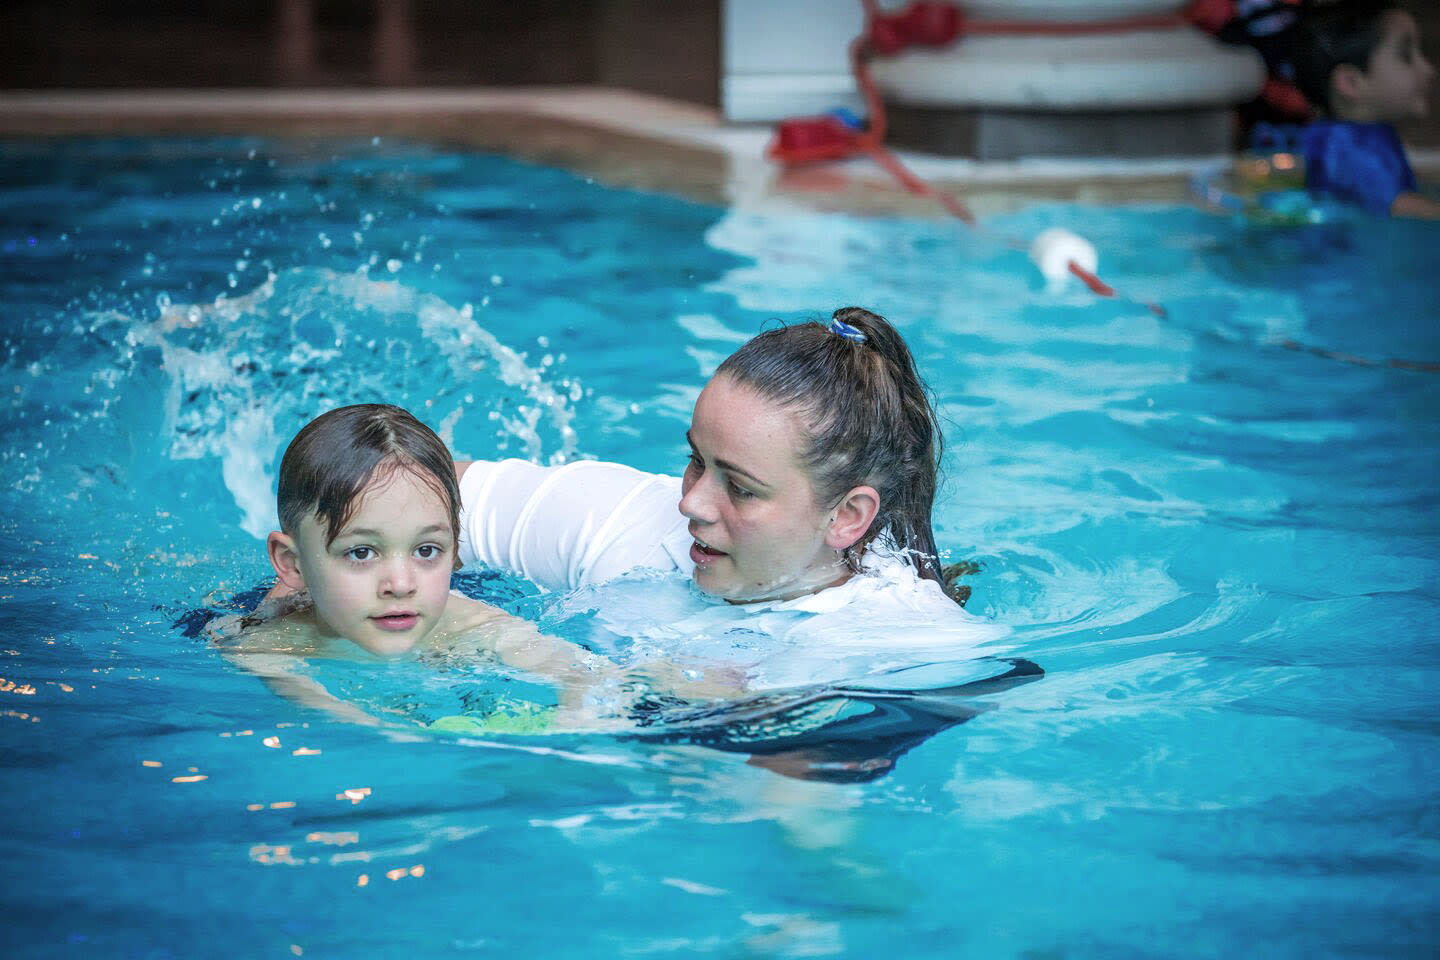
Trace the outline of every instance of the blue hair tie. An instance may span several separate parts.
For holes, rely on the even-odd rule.
[[[864,344],[866,340],[866,335],[856,327],[837,319],[830,320],[829,331],[857,344]]]

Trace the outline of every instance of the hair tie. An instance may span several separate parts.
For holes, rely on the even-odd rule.
[[[836,318],[831,320],[828,330],[856,344],[865,344],[867,337],[858,328]]]

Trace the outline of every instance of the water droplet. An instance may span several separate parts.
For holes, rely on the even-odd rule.
[[[396,258],[392,258],[386,261],[386,269],[392,274],[398,273],[402,266],[403,266],[402,261]]]

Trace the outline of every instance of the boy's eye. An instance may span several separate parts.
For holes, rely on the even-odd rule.
[[[425,544],[416,548],[415,554],[418,558],[426,560],[435,559],[439,558],[443,554],[443,550],[440,546],[433,544]]]
[[[354,561],[361,562],[371,559],[375,556],[375,552],[373,548],[366,546],[357,546],[346,551],[346,557]]]
[[[688,455],[686,468],[687,472],[692,471],[703,471],[703,462],[697,453],[692,453]]]

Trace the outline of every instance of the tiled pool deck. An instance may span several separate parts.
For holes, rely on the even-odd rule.
[[[907,194],[875,163],[863,157],[784,173],[764,158],[770,127],[728,125],[715,110],[613,88],[547,88],[370,90],[0,91],[0,137],[102,134],[237,134],[415,137],[488,150],[577,170],[610,184],[668,191],[713,203],[946,216],[932,200]],[[1189,203],[1189,180],[1195,173],[1228,165],[1228,156],[1136,161],[1104,160],[1034,160],[984,163],[901,152],[902,159],[919,176],[958,195],[978,214],[1001,212],[1036,201]],[[1440,174],[1440,151],[1411,153],[1422,179]]]

